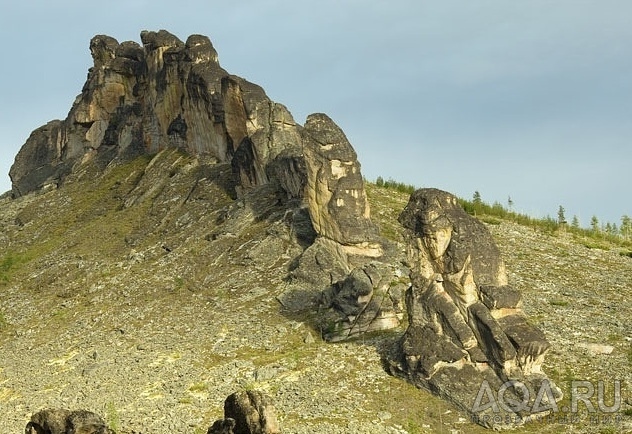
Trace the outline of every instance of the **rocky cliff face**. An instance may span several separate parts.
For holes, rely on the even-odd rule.
[[[235,184],[235,195],[244,198],[250,190],[267,186],[256,202],[260,205],[268,198],[286,203],[288,210],[304,208],[309,216],[309,230],[314,231],[319,241],[298,262],[306,274],[321,273],[310,281],[312,295],[345,278],[352,269],[365,262],[362,258],[378,258],[383,255],[377,228],[372,222],[357,155],[341,129],[325,114],[313,114],[308,117],[305,126],[298,125],[286,107],[269,99],[260,87],[225,71],[219,64],[217,53],[208,37],[193,34],[184,43],[166,30],[156,32],[142,31],[142,45],[129,41],[120,43],[110,36],[97,35],[90,42],[90,51],[94,62],[81,93],[77,98],[65,120],[52,122],[36,130],[21,149],[10,172],[14,198],[48,186],[58,186],[90,164],[102,168],[128,161],[139,155],[153,155],[165,149],[178,149],[207,161],[231,166]],[[318,265],[314,255],[315,250],[331,259],[329,266]],[[317,296],[310,302],[303,298],[300,303],[301,308],[314,304]],[[391,319],[389,327],[399,323]],[[360,261],[349,261],[350,255]]]
[[[88,73],[87,81],[65,120],[52,122],[34,132],[19,153],[10,172],[15,197],[38,189],[48,183],[60,184],[77,164],[93,158],[105,165],[116,159],[124,159],[141,154],[153,154],[167,148],[181,148],[195,155],[208,155],[220,163],[233,161],[244,188],[269,182],[267,167],[281,152],[299,157],[302,148],[300,128],[285,107],[270,100],[261,88],[241,78],[230,75],[219,65],[217,53],[208,37],[194,34],[184,43],[167,31],[141,33],[142,47],[134,42],[118,43],[113,37],[98,35],[91,40],[90,49],[94,64]]]

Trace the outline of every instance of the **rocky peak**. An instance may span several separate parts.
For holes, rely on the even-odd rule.
[[[150,53],[156,50],[174,47],[183,47],[184,43],[174,35],[165,30],[159,30],[159,32],[143,30],[140,35],[143,45],[148,53]]]
[[[269,99],[262,88],[242,78],[228,73],[220,67],[217,54],[209,38],[202,35],[190,35],[184,43],[166,30],[141,32],[142,46],[132,41],[120,43],[110,36],[96,35],[89,44],[94,62],[81,93],[75,101],[66,119],[52,122],[34,132],[20,151],[10,172],[14,196],[20,196],[49,185],[59,185],[86,164],[96,164],[101,169],[143,154],[154,154],[169,148],[181,149],[191,155],[231,166],[235,181],[236,194],[245,200],[254,197],[247,192],[263,186],[271,186],[260,198],[277,198],[282,202],[291,202],[290,209],[306,208],[319,241],[298,263],[319,271],[320,275],[312,280],[314,293],[329,289],[328,285],[344,280],[350,271],[366,264],[348,258],[379,258],[383,253],[376,226],[372,223],[362,175],[356,153],[340,127],[325,114],[310,114],[304,126],[297,124],[286,106]],[[387,303],[373,302],[375,308],[364,323],[370,329],[374,318],[389,317],[382,324],[397,324],[397,319]],[[329,256],[333,268],[329,269],[313,259],[321,255]],[[376,289],[382,299],[388,297],[376,282]],[[346,295],[351,289],[353,280],[344,285]],[[356,296],[367,298],[360,288]],[[312,270],[303,275],[314,275]]]
[[[203,35],[190,35],[185,44],[187,58],[185,59],[195,64],[211,62],[219,63],[217,51],[214,48],[209,38]]]
[[[119,46],[118,42],[115,38],[105,35],[96,35],[90,42],[90,50],[93,60],[95,68],[100,68],[105,66],[110,63],[110,61],[116,57],[116,52]]]
[[[341,129],[325,114],[310,115],[304,127],[297,124],[286,107],[269,99],[262,88],[242,78],[229,74],[219,66],[217,54],[208,36],[190,35],[185,43],[166,30],[141,32],[142,47],[131,41],[120,43],[110,36],[96,35],[89,44],[94,62],[82,91],[73,105],[67,118],[36,130],[22,148],[10,172],[15,197],[41,188],[45,184],[59,184],[78,166],[93,161],[102,167],[141,154],[153,154],[165,148],[180,148],[193,155],[210,157],[219,163],[231,163],[240,192],[270,183],[277,185],[287,199],[301,199],[307,190],[307,203],[316,233],[343,246],[349,253],[377,257],[381,255],[376,228],[370,221],[370,212],[356,153]]]

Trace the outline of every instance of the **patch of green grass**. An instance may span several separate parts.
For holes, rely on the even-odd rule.
[[[605,243],[593,240],[585,240],[580,243],[584,246],[589,249],[593,249],[606,250],[608,249],[608,247]]]
[[[482,222],[493,225],[500,225],[502,222],[502,220],[498,218],[490,216],[484,215],[479,217]]]
[[[412,419],[407,419],[404,425],[404,426],[407,432],[411,434],[420,434],[424,432],[421,425],[416,421]]]
[[[569,305],[569,302],[564,300],[552,300],[551,299],[550,304],[554,306],[565,307]]]
[[[191,392],[195,393],[206,392],[208,389],[208,385],[204,382],[198,382],[200,383],[195,383],[190,386],[189,386],[188,390]]]
[[[110,429],[116,432],[120,431],[120,417],[117,409],[114,403],[110,401],[106,406],[106,422]]]
[[[57,319],[60,320],[64,320],[68,317],[68,313],[67,310],[63,309],[57,309],[52,312],[52,317]]]
[[[4,330],[8,325],[8,324],[4,315],[0,310],[0,331]]]
[[[607,336],[607,341],[612,343],[621,340],[621,336],[619,334],[615,333],[612,333]]]
[[[8,253],[0,261],[0,282],[8,282],[13,272],[29,260],[28,256],[24,254]]]
[[[632,416],[632,408],[628,409],[627,409],[623,411],[623,414],[626,416]]]
[[[179,276],[174,278],[174,290],[177,291],[185,287],[185,282],[183,278]]]

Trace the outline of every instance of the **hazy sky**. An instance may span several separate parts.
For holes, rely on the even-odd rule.
[[[32,130],[52,119],[64,119],[83,84],[92,61],[88,47],[94,34],[107,34],[119,40],[140,40],[140,30],[168,30],[183,40],[195,32],[211,37],[223,68],[262,86],[271,99],[286,105],[300,124],[312,112],[326,112],[343,128],[357,152],[366,178],[391,178],[418,186],[442,188],[469,199],[478,190],[485,201],[506,204],[510,195],[515,209],[535,216],[556,215],[559,205],[564,206],[569,220],[575,214],[586,227],[592,215],[619,224],[622,214],[632,215],[632,0],[380,0],[325,0],[213,1],[111,0],[99,3],[75,0],[3,2],[0,8],[0,35],[3,45],[0,73],[0,192],[11,189],[8,172],[15,155]]]

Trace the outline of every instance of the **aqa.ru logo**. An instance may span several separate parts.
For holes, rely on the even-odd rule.
[[[551,412],[556,413],[560,411],[555,398],[559,393],[554,392],[552,383],[548,381],[543,381],[533,400],[531,400],[532,394],[527,386],[519,381],[508,381],[502,384],[495,395],[487,380],[481,384],[471,411],[476,414],[490,409],[497,414],[501,409],[507,412],[516,413],[524,411],[531,413]],[[605,397],[606,391],[605,382],[601,380],[597,382],[597,387],[590,381],[573,380],[571,384],[570,397],[571,402],[570,407],[562,407],[563,412],[577,413],[580,401],[584,404],[589,413],[598,412],[593,402],[596,397],[598,411],[604,413],[614,413],[621,409],[621,380],[613,380],[612,405],[607,405]]]

